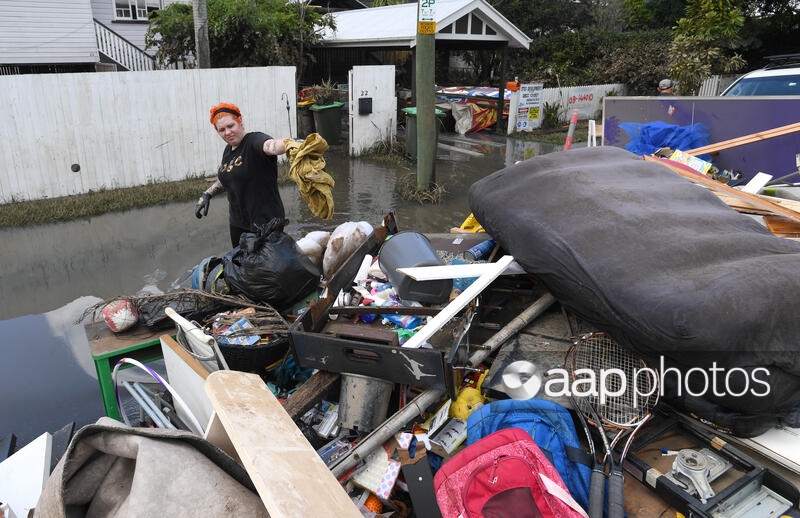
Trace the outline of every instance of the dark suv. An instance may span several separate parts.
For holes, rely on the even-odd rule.
[[[800,95],[800,54],[785,54],[767,57],[768,64],[761,69],[750,72],[742,76],[732,83],[721,95],[726,96],[745,96]]]

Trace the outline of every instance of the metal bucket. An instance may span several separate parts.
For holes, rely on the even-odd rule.
[[[354,374],[344,373],[341,376],[341,384],[339,404],[339,422],[342,427],[361,432],[370,432],[386,420],[390,399],[395,384],[387,380]]]

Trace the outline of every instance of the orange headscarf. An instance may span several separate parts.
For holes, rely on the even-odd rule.
[[[210,123],[215,126],[216,121],[221,117],[228,115],[232,115],[237,122],[241,124],[242,120],[241,112],[236,105],[229,103],[220,103],[210,109]]]

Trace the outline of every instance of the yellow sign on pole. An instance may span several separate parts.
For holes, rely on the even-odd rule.
[[[436,22],[430,21],[418,21],[418,34],[436,34]]]
[[[419,4],[418,19],[418,34],[436,34],[436,23],[435,6],[436,0],[421,0]]]

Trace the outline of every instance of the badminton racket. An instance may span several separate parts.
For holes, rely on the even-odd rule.
[[[608,518],[622,518],[624,514],[624,498],[622,466],[636,432],[651,416],[659,398],[658,374],[655,370],[648,368],[645,362],[622,347],[604,333],[597,332],[582,336],[568,352],[567,365],[572,380],[571,395],[578,409],[589,423],[596,427],[600,434],[605,450],[604,463],[609,465],[608,486]],[[618,458],[613,455],[614,448],[625,437],[625,443]],[[592,500],[598,500],[597,495],[590,492],[590,509]]]

